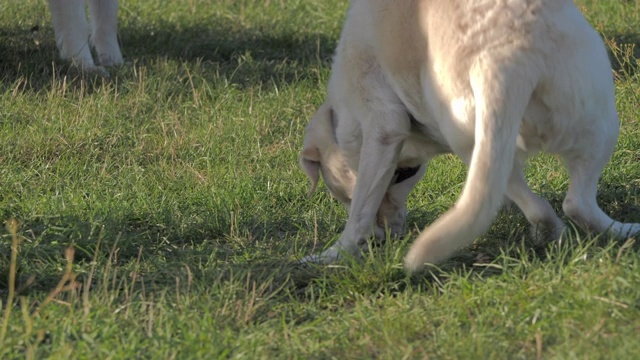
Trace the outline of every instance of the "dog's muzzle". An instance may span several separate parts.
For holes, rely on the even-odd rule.
[[[420,168],[420,166],[416,166],[418,167],[398,168],[396,169],[394,173],[394,177],[392,183],[393,185],[398,184],[412,177],[417,173]]]

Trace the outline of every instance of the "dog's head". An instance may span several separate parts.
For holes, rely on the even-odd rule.
[[[309,196],[315,191],[321,175],[330,193],[347,207],[350,205],[356,179],[354,172],[350,169],[342,152],[336,143],[335,132],[334,112],[328,104],[323,104],[317,111],[306,128],[303,149],[300,156],[301,167],[309,178],[311,182],[311,187],[308,194]]]
[[[335,127],[338,121],[336,114],[328,104],[323,104],[317,111],[306,128],[306,132],[303,149],[300,156],[300,161],[302,168],[311,181],[309,196],[315,191],[321,175],[330,193],[348,208],[351,203],[357,176],[350,166],[347,160],[347,155],[337,144]],[[376,237],[383,238],[385,228],[389,229],[392,235],[397,235],[403,232],[406,212],[406,200],[410,191],[424,173],[424,167],[418,167],[413,170],[397,169],[392,183],[385,194],[376,215]]]

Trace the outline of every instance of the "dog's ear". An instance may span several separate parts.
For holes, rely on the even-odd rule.
[[[311,182],[311,186],[308,192],[307,196],[310,197],[316,189],[319,180],[320,164],[320,153],[318,148],[312,147],[305,147],[301,153],[300,160],[301,166]]]
[[[333,121],[332,119],[333,113],[330,106],[325,103],[318,109],[310,121],[306,128],[306,132],[303,149],[300,156],[301,167],[309,178],[311,182],[311,187],[307,196],[311,196],[315,190],[319,181],[322,158],[322,153],[321,148],[326,150],[329,147],[334,145],[333,137],[334,137]]]

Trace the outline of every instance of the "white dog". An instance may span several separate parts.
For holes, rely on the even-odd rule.
[[[627,236],[640,232],[640,224],[627,224],[614,221],[601,210],[596,201],[597,182],[614,149],[619,130],[619,122],[615,107],[612,71],[603,42],[570,0],[353,0],[337,47],[326,100],[308,124],[300,163],[311,180],[313,192],[321,173],[330,192],[349,207],[348,222],[337,243],[319,255],[307,257],[306,261],[332,262],[343,253],[358,256],[370,235],[383,236],[386,225],[394,234],[403,230],[406,196],[423,174],[427,162],[437,154],[453,152],[469,165],[468,179],[456,204],[420,234],[404,260],[408,272],[420,271],[426,263],[438,263],[485,232],[495,218],[505,194],[522,210],[538,236],[557,240],[565,227],[548,202],[530,191],[521,169],[527,155],[542,150],[560,155],[569,170],[570,185],[563,203],[563,211],[584,230]]]
[[[91,31],[85,13],[85,0],[49,0],[49,5],[51,12],[56,41],[61,57],[70,61],[75,65],[85,70],[92,71],[100,69],[98,65],[103,66],[122,65],[123,59],[117,37],[117,20],[118,0],[88,0],[88,7],[91,20]],[[97,61],[94,63],[89,43],[90,41],[97,53]]]

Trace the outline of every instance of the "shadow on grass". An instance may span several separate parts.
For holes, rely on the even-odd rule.
[[[94,293],[106,288],[110,297],[129,302],[132,297],[147,298],[151,292],[178,298],[193,291],[196,296],[219,296],[220,291],[234,291],[243,296],[239,301],[251,301],[252,297],[264,298],[271,305],[287,303],[293,301],[301,304],[312,303],[319,309],[332,309],[352,306],[362,297],[394,297],[407,291],[433,293],[447,291],[447,283],[456,278],[483,280],[501,275],[518,267],[520,276],[526,276],[528,264],[559,262],[559,266],[568,265],[579,255],[606,248],[619,253],[627,245],[620,241],[614,241],[604,236],[594,238],[575,231],[564,241],[534,246],[527,238],[527,226],[515,231],[506,230],[521,222],[509,220],[507,227],[498,225],[472,246],[461,251],[443,264],[420,275],[407,276],[401,265],[402,257],[417,234],[413,233],[401,239],[393,239],[391,243],[376,247],[362,260],[347,260],[335,265],[306,265],[280,254],[287,254],[291,244],[271,240],[262,247],[273,247],[272,251],[256,250],[255,246],[238,248],[224,241],[208,241],[198,244],[192,242],[187,246],[177,246],[161,236],[156,242],[151,242],[143,231],[130,230],[117,234],[104,232],[105,225],[65,219],[68,225],[64,228],[41,224],[41,228],[21,232],[24,237],[43,238],[42,233],[50,230],[48,237],[51,243],[43,246],[24,246],[25,251],[21,251],[18,270],[19,295],[39,300],[55,288],[64,267],[64,249],[69,245],[52,240],[58,236],[74,244],[76,248],[75,265],[76,279],[82,286],[76,288],[79,296],[83,286],[87,286],[89,274],[94,274],[89,287]],[[303,311],[293,311],[284,315],[297,323],[315,321],[317,315]],[[258,323],[271,319],[278,314],[264,307],[250,318],[250,323]],[[5,280],[8,276],[8,264],[0,266],[0,298],[6,304],[7,296]],[[500,213],[497,223],[512,215],[508,213]],[[640,243],[635,243],[629,251],[640,252]],[[90,268],[95,256],[96,271]],[[9,254],[6,248],[1,244],[2,253]],[[243,251],[251,257],[242,260]],[[98,241],[101,249],[95,255]],[[30,305],[37,309],[38,301]]]
[[[337,40],[324,34],[310,32],[279,34],[266,34],[259,28],[243,28],[225,18],[220,18],[205,24],[192,24],[186,27],[167,22],[160,22],[153,25],[145,24],[134,25],[126,24],[118,29],[125,59],[138,65],[147,65],[162,60],[170,59],[186,63],[204,63],[213,72],[230,79],[239,86],[248,86],[257,81],[263,82],[276,81],[280,85],[294,81],[307,71],[309,63],[329,64]],[[28,27],[0,28],[0,82],[5,86],[26,80],[25,88],[36,89],[49,89],[53,77],[83,78],[80,73],[58,58],[52,28]],[[640,33],[629,32],[606,35],[617,44],[635,46],[626,57],[617,50],[609,52],[614,70],[627,76],[634,76],[638,66],[628,60],[640,58]],[[116,77],[125,75],[123,71],[110,70]],[[251,62],[252,66],[239,67],[239,62]]]
[[[175,282],[175,268],[197,263],[201,270],[192,269],[194,276],[213,279],[226,270],[233,274],[246,273],[258,279],[265,274],[291,282],[292,291],[303,297],[308,288],[320,281],[326,284],[336,281],[341,277],[366,277],[355,282],[362,285],[361,291],[401,291],[406,286],[441,282],[450,274],[466,270],[482,277],[498,275],[503,271],[490,265],[502,256],[518,257],[525,256],[541,260],[545,258],[549,244],[536,245],[529,233],[529,225],[519,209],[514,207],[501,210],[488,232],[469,247],[463,249],[439,267],[437,274],[415,277],[408,281],[400,264],[402,258],[421,230],[440,215],[418,209],[409,209],[409,226],[411,233],[400,239],[394,239],[372,250],[381,257],[377,262],[383,269],[370,268],[357,262],[346,266],[302,266],[294,260],[286,259],[296,240],[290,236],[301,231],[296,226],[305,220],[288,218],[272,219],[244,219],[231,231],[231,218],[214,219],[206,214],[196,223],[188,223],[174,218],[169,210],[155,214],[130,214],[116,218],[86,220],[75,217],[63,216],[33,218],[21,226],[23,245],[20,255],[19,287],[35,276],[35,280],[27,291],[46,291],[58,280],[64,259],[64,250],[72,244],[76,249],[75,262],[84,273],[93,259],[98,241],[101,242],[97,263],[104,263],[111,257],[113,266],[119,266],[129,273],[140,255],[148,281],[169,286]],[[604,210],[617,220],[627,222],[639,221],[640,207],[630,204],[620,204],[615,200],[637,195],[638,189],[602,183],[599,198]],[[563,193],[543,194],[560,215]],[[0,260],[0,287],[6,287],[9,262]],[[319,232],[340,232],[333,223],[318,223]],[[8,261],[10,251],[9,243],[3,242],[0,246],[0,253]],[[389,251],[398,251],[394,256],[384,253]],[[589,237],[586,233],[578,232],[579,237]],[[313,249],[309,248],[302,253],[310,253]],[[388,268],[395,262],[395,269]]]
[[[164,286],[170,288],[175,285],[176,277],[186,276],[183,269],[190,266],[194,277],[213,280],[229,270],[232,274],[263,273],[273,274],[273,270],[285,267],[294,271],[299,268],[294,260],[281,260],[290,253],[296,239],[291,240],[291,235],[299,232],[298,224],[304,220],[280,217],[268,220],[253,218],[233,219],[217,215],[207,216],[209,212],[195,220],[178,219],[169,209],[153,214],[126,214],[120,217],[86,219],[75,216],[33,216],[21,224],[19,231],[21,242],[18,260],[17,287],[21,289],[21,295],[35,294],[50,291],[59,280],[65,263],[64,252],[69,247],[75,247],[74,265],[81,277],[86,276],[93,262],[103,267],[118,268],[120,273],[131,274],[137,266],[145,276],[139,276],[140,286],[148,289]],[[8,289],[9,262],[11,251],[10,242],[0,240],[0,299],[5,295],[2,289]],[[8,235],[3,226],[0,230],[0,239],[7,239]],[[328,230],[329,224],[318,223],[320,231]],[[4,219],[11,218],[10,214],[5,214]],[[285,272],[282,276],[290,276]]]
[[[630,32],[626,33],[615,33],[607,36],[607,48],[612,66],[613,69],[618,76],[622,76],[628,78],[634,77],[638,70],[638,59],[640,59],[640,32]]]
[[[175,60],[181,63],[201,64],[210,76],[220,76],[241,87],[258,85],[273,82],[279,86],[296,81],[307,74],[310,64],[328,65],[337,41],[324,34],[310,32],[292,33],[267,33],[257,28],[244,28],[221,17],[206,24],[191,24],[184,27],[168,22],[155,24],[125,25],[120,27],[119,36],[127,66],[109,69],[112,79],[133,76],[127,71],[127,67],[151,65],[159,61]],[[21,82],[24,89],[49,90],[53,78],[62,78],[66,76],[71,80],[100,80],[100,76],[82,74],[67,63],[58,59],[52,28],[34,27],[0,28],[0,83],[5,87]]]
[[[624,223],[640,223],[640,206],[632,203],[626,202],[622,199],[637,199],[640,195],[640,188],[633,185],[622,184],[605,181],[600,181],[598,195],[598,202],[605,213],[615,220]]]

